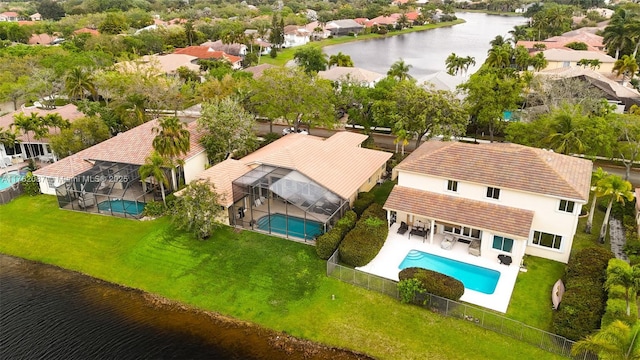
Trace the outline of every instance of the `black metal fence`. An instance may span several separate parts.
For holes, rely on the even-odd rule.
[[[425,308],[442,315],[459,318],[484,328],[522,341],[538,347],[549,352],[578,360],[597,360],[597,355],[590,353],[585,353],[578,356],[571,356],[571,348],[575,342],[563,337],[486,310],[473,306],[437,296],[432,294],[423,294],[417,300]],[[339,254],[337,250],[327,261],[327,276],[399,299],[399,295],[396,281],[370,274],[339,264]]]
[[[0,191],[0,204],[5,204],[16,198],[22,194],[22,185],[19,183],[15,183],[9,187]]]

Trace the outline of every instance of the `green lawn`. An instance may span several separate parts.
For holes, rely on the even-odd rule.
[[[341,36],[314,42],[311,42],[307,45],[321,48],[326,46],[337,45],[350,42],[382,38],[420,31],[428,30],[436,28],[451,26],[465,22],[462,18],[454,21],[435,24],[431,24],[416,26],[398,31],[393,31],[385,35],[374,34],[358,35],[357,37],[347,36]],[[293,47],[295,48],[290,48],[279,50],[275,59],[267,55],[261,56],[260,62],[280,66],[284,66],[288,61],[293,60],[295,51],[300,47]],[[355,66],[359,66],[357,63]]]
[[[314,247],[246,231],[236,232],[230,228],[224,228],[207,241],[199,241],[174,230],[166,219],[145,222],[59,210],[54,196],[43,196],[22,197],[0,207],[0,252],[71,269],[108,281],[144,290],[194,306],[228,315],[300,337],[328,344],[362,351],[381,359],[434,359],[561,358],[510,338],[480,328],[465,321],[444,317],[416,307],[401,304],[392,298],[349,285],[325,276],[325,262],[317,259]]]

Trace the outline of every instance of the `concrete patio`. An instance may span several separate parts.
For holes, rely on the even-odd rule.
[[[487,258],[470,255],[468,251],[469,244],[461,242],[456,242],[451,250],[444,250],[439,245],[444,238],[443,234],[434,234],[433,244],[429,244],[429,235],[425,238],[414,235],[410,237],[409,231],[402,235],[396,233],[400,224],[396,223],[390,227],[388,238],[378,255],[368,264],[356,269],[375,275],[398,281],[399,266],[404,259],[411,250],[416,250],[482,267],[500,272],[500,277],[493,295],[466,289],[460,300],[465,302],[501,312],[506,313],[519,270],[519,263],[514,263],[509,266],[500,264],[496,258]]]

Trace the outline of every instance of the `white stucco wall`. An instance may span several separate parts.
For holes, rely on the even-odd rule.
[[[207,163],[208,163],[208,159],[205,151],[202,152],[192,157],[185,161],[184,169],[185,179],[185,183],[187,184],[193,180],[196,179],[199,174],[204,171]]]
[[[56,191],[55,190],[56,188],[64,183],[64,179],[54,177],[53,185],[51,188],[49,185],[49,179],[51,179],[51,177],[35,175],[38,181],[40,187],[40,191],[44,194],[52,195],[56,195]]]
[[[501,188],[499,199],[486,198],[487,186],[459,181],[457,187],[457,192],[447,191],[447,179],[431,177],[400,171],[398,178],[398,185],[454,196],[506,206],[533,211],[534,215],[525,253],[567,263],[578,221],[578,217],[584,202],[573,199],[563,199],[575,202],[573,213],[569,213],[559,210],[560,198]],[[534,231],[539,231],[562,236],[561,249],[554,249],[540,246],[533,244],[532,239]],[[491,248],[491,243],[488,241],[482,245]]]

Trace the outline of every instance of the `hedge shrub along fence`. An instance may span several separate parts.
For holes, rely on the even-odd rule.
[[[599,329],[605,308],[606,294],[604,287],[608,262],[615,256],[609,250],[594,247],[584,249],[574,254],[568,261],[564,281],[566,290],[558,310],[553,313],[553,330],[557,334],[573,340],[579,340]]]
[[[451,300],[458,301],[464,293],[464,286],[462,282],[450,276],[434,271],[421,268],[412,267],[404,269],[399,272],[399,278],[400,282],[412,279],[418,280],[421,284],[424,291],[431,294]]]
[[[353,211],[360,217],[369,206],[374,203],[375,199],[375,195],[371,192],[366,192],[358,194],[358,199],[355,200],[353,206]]]
[[[605,313],[602,318],[601,327],[605,327],[616,320],[620,320],[632,326],[637,322],[638,316],[638,309],[636,301],[636,291],[633,285],[633,281],[635,276],[639,275],[637,270],[632,269],[630,265],[624,261],[619,259],[611,259],[606,270],[607,278],[605,283],[605,287],[608,291],[608,299],[606,303]],[[615,276],[619,279],[623,276],[628,283],[629,289],[615,281]],[[629,306],[630,313],[627,316],[627,306]]]
[[[334,253],[348,232],[352,230],[356,224],[357,220],[357,214],[351,210],[346,212],[344,216],[340,219],[332,229],[318,237],[316,240],[316,252],[321,259],[326,260]]]
[[[384,244],[388,234],[388,228],[386,216],[386,212],[380,204],[374,203],[369,206],[363,213],[353,230],[348,233],[338,247],[341,260],[348,265],[356,267],[363,266],[370,262],[377,255]]]

